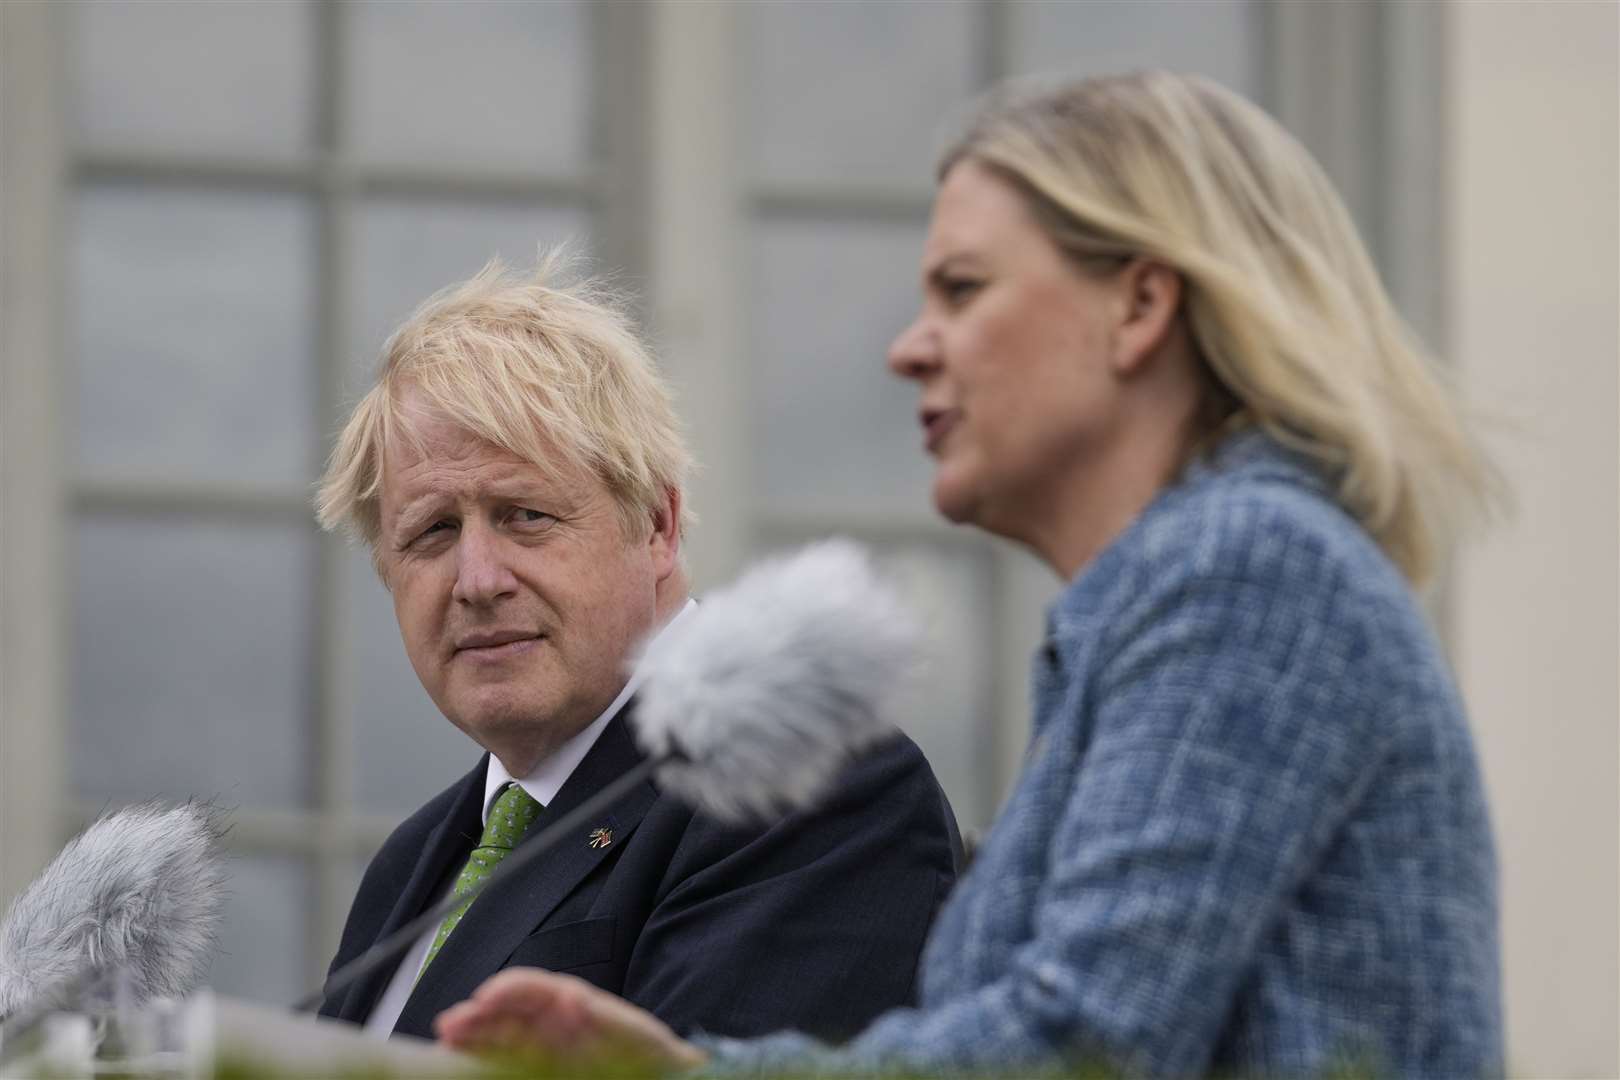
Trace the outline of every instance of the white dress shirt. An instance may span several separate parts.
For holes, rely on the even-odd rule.
[[[644,674],[636,669],[610,705],[587,727],[571,738],[523,777],[513,777],[497,757],[491,753],[488,760],[482,816],[485,825],[494,802],[506,784],[515,782],[542,806],[549,805],[568,778],[590,750],[607,725],[641,684]],[[435,925],[426,930],[404,957],[364,1025],[366,1032],[384,1040],[391,1034],[419,976],[439,926]],[[682,609],[659,631],[659,636],[687,616],[697,605],[689,598]],[[435,898],[435,904],[449,893],[443,892]]]

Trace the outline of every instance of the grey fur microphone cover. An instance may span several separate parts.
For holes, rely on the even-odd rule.
[[[168,808],[152,803],[122,809],[99,819],[68,844],[36,880],[17,896],[0,925],[0,1017],[9,1016],[41,995],[55,993],[91,971],[123,968],[129,972],[138,1002],[160,996],[181,996],[196,988],[207,975],[217,939],[225,876],[217,846],[222,833],[219,810],[198,802]]]
[[[727,588],[705,594],[697,609],[656,638],[642,656],[643,683],[635,716],[640,743],[654,756],[676,746],[686,756],[659,768],[658,782],[707,813],[724,821],[764,820],[813,803],[852,754],[896,731],[897,706],[920,669],[918,626],[894,590],[877,576],[864,549],[848,540],[828,540],[756,566]]]

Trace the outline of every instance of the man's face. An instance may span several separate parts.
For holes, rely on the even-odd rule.
[[[628,539],[616,503],[600,479],[567,467],[550,479],[539,468],[420,407],[413,391],[406,390],[402,413],[418,440],[394,439],[384,459],[378,553],[410,662],[435,704],[453,722],[520,776],[601,713],[624,686],[628,653],[656,624],[658,583],[676,569],[674,530],[647,525]]]

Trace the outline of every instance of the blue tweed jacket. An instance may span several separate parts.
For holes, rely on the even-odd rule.
[[[1306,463],[1256,431],[1234,437],[1165,492],[1068,587],[1050,610],[1047,640],[1034,665],[1034,735],[1017,787],[930,934],[916,1008],[891,1011],[849,1044],[834,1050],[797,1035],[710,1043],[718,1072],[787,1067],[831,1072],[901,1066],[927,1070],[1105,1063],[1134,1075],[1314,1076],[1350,1063],[1380,1075],[1475,1078],[1502,1072],[1495,860],[1482,786],[1462,708],[1439,652],[1401,576]]]

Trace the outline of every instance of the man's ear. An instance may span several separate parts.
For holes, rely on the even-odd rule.
[[[678,568],[680,552],[680,515],[682,496],[678,489],[665,489],[663,501],[652,513],[652,530],[648,541],[657,580],[662,581]]]
[[[1184,289],[1180,273],[1164,263],[1145,258],[1137,258],[1128,263],[1119,273],[1118,285],[1119,319],[1115,327],[1110,363],[1116,374],[1125,379],[1140,371],[1168,340],[1181,306]]]

